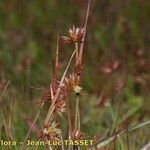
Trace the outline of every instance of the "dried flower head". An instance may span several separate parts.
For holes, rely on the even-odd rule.
[[[61,132],[59,128],[57,128],[58,124],[54,122],[53,122],[49,125],[44,125],[44,128],[41,133],[39,137],[40,138],[44,139],[45,140],[56,141],[60,140],[60,136]]]
[[[66,101],[61,99],[57,99],[59,100],[56,100],[55,107],[55,111],[59,113],[60,114],[64,112],[66,112]]]
[[[102,65],[101,69],[103,73],[110,74],[117,70],[120,66],[121,63],[120,60],[116,59],[112,59],[112,60],[106,62]]]
[[[62,113],[66,111],[66,102],[63,95],[62,94],[61,92],[60,95],[58,99],[56,100],[55,105],[55,112],[57,112],[61,114]],[[52,98],[51,90],[48,88],[44,90],[42,94],[42,101],[48,101],[50,103],[53,101]]]
[[[71,133],[73,141],[74,140],[80,140],[82,138],[83,134],[81,131],[77,130],[73,130]]]
[[[79,80],[77,76],[78,75],[72,74],[70,74],[68,78],[66,78],[65,77],[64,84],[66,91],[71,92],[75,92],[76,94],[80,94],[82,91],[82,89],[79,85]]]
[[[84,28],[75,28],[74,24],[72,28],[69,28],[69,32],[68,30],[69,35],[67,36],[62,36],[61,38],[64,44],[68,44],[77,42],[81,42],[82,38],[83,38]]]
[[[48,88],[46,88],[44,89],[41,97],[42,101],[51,101],[51,91],[49,86]]]
[[[65,95],[64,97],[63,92],[60,92],[60,93],[56,101],[55,102],[55,107],[54,105],[55,109],[54,107],[55,112],[59,113],[60,114],[66,111],[66,104]],[[42,94],[42,98],[41,96],[42,101],[46,101],[50,103],[52,103],[54,96],[55,92],[56,94],[56,88],[55,91],[51,90],[53,89],[49,87],[50,88],[45,88]]]

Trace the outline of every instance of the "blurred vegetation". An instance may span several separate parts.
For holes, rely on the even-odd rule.
[[[86,94],[81,101],[82,127],[84,132],[91,137],[97,136],[102,137],[114,132],[124,120],[128,120],[127,126],[135,125],[145,120],[150,119],[150,99],[150,51],[149,47],[150,39],[150,24],[149,19],[150,13],[149,9],[150,1],[146,0],[95,0],[92,1],[88,26],[88,31],[84,55],[84,72],[82,78],[83,88]],[[8,121],[9,110],[12,111],[12,138],[23,140],[29,128],[29,120],[32,121],[38,109],[36,102],[40,100],[41,92],[29,87],[45,87],[49,84],[53,74],[57,34],[65,35],[69,27],[72,27],[73,24],[77,26],[83,26],[87,4],[87,0],[28,0],[24,1],[16,0],[0,0],[0,91],[3,91],[6,84],[10,79],[10,83],[1,102],[0,114],[2,120]],[[129,135],[129,139],[130,149],[139,149],[145,144],[149,142],[150,136],[148,132],[150,128],[147,126]],[[62,72],[71,53],[70,49],[63,46],[60,52],[60,70]],[[113,149],[127,149],[126,136],[120,138],[116,143]],[[44,111],[37,124],[41,126],[40,121],[44,115]],[[5,136],[3,131],[1,137]],[[2,126],[2,131],[4,130]],[[12,110],[11,109],[12,102]]]

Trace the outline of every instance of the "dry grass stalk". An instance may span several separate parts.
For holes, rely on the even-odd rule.
[[[1,102],[4,95],[10,83],[10,79],[6,84],[0,96],[0,102]]]

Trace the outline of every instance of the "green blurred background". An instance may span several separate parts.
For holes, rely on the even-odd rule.
[[[89,137],[103,137],[115,131],[127,119],[127,126],[131,126],[150,119],[150,103],[149,99],[150,85],[150,51],[149,47],[150,39],[150,24],[149,20],[150,12],[150,1],[146,0],[92,0],[88,25],[87,35],[84,52],[84,69],[82,79],[82,83],[85,94],[81,103],[82,124],[83,130]],[[12,112],[12,123],[11,130],[13,139],[23,139],[39,107],[36,103],[40,98],[41,92],[30,87],[43,87],[48,86],[53,75],[57,34],[65,35],[68,29],[74,25],[79,27],[83,26],[85,18],[87,4],[87,0],[8,0],[0,0],[0,91],[3,91],[6,84],[10,79],[9,86],[2,100],[0,109],[1,119],[7,123],[9,112]],[[132,150],[140,148],[150,140],[149,132],[150,128],[148,126],[129,134],[129,143]],[[60,53],[60,77],[74,48],[72,47],[62,46]],[[113,144],[113,149],[127,149],[126,135],[117,140],[115,147]],[[46,111],[39,117],[37,125],[40,127]],[[3,125],[1,122],[1,138],[5,137]],[[65,126],[65,120],[61,128]]]

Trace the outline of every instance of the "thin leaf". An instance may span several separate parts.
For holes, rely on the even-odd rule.
[[[116,137],[118,137],[124,133],[133,131],[134,130],[138,129],[145,126],[150,124],[150,120],[149,120],[147,121],[146,121],[132,127],[129,127],[129,128],[122,131],[117,134],[115,134],[100,141],[95,145],[99,148],[101,148],[112,142]]]

